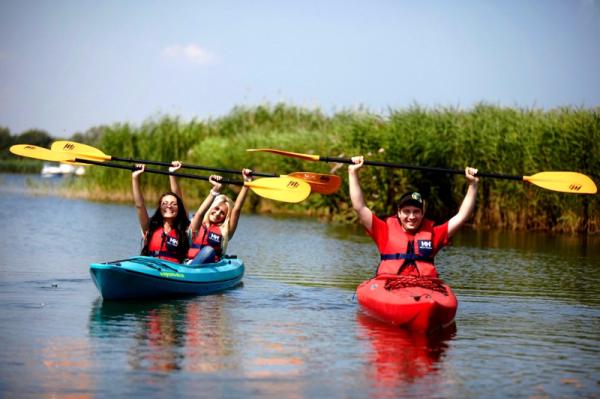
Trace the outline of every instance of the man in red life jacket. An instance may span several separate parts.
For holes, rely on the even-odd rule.
[[[424,218],[424,202],[419,193],[413,192],[404,194],[398,203],[397,214],[382,220],[372,213],[365,203],[361,187],[359,182],[358,173],[364,162],[364,158],[360,156],[352,157],[353,165],[348,166],[349,176],[349,188],[352,205],[361,223],[375,242],[381,255],[381,262],[378,267],[377,274],[398,274],[437,277],[437,272],[434,263],[434,256],[443,246],[447,245],[451,237],[459,230],[472,214],[474,208],[479,180],[476,176],[477,169],[467,167],[464,172],[468,182],[468,190],[457,214],[451,218],[445,223],[435,227],[432,221]]]

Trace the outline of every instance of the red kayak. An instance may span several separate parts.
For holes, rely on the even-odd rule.
[[[437,278],[383,274],[359,284],[356,293],[358,302],[367,313],[383,321],[402,327],[417,331],[427,332],[444,328],[453,324],[458,304],[456,297],[450,287]]]

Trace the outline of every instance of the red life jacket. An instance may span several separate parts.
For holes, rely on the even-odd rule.
[[[193,259],[203,247],[209,245],[215,250],[216,256],[215,261],[219,261],[222,256],[222,247],[223,237],[221,231],[220,226],[211,223],[208,228],[203,224],[198,232],[192,238],[192,242],[188,251],[188,258]]]
[[[168,234],[163,233],[165,228],[161,227],[153,231],[147,246],[147,254],[158,258],[177,263],[181,263],[177,249],[179,247],[180,243],[176,230],[172,229]]]
[[[402,227],[400,222],[397,216],[392,216],[385,220],[388,227],[388,241],[381,253],[381,261],[377,270],[377,274],[391,274],[414,275],[437,277],[437,272],[434,263],[435,248],[433,248],[433,222],[424,218],[418,231],[414,235],[406,232]]]

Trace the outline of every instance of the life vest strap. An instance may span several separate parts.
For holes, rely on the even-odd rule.
[[[397,254],[381,254],[380,257],[381,260],[397,260],[402,259],[410,261],[421,261],[433,263],[434,262],[434,258],[432,257],[428,257],[417,255],[413,253],[404,254],[400,253],[395,253]]]

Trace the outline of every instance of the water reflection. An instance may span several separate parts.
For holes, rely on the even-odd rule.
[[[96,382],[88,372],[92,367],[93,363],[89,356],[89,341],[83,338],[74,338],[66,339],[63,337],[52,339],[43,346],[41,351],[42,363],[48,376],[43,383],[43,391],[47,397],[54,397],[63,392],[66,385],[68,389],[75,396],[82,399],[94,397],[89,392],[94,390]]]
[[[474,246],[479,248],[500,249],[512,249],[518,251],[529,253],[536,253],[550,255],[560,255],[562,258],[568,256],[574,258],[580,257],[600,259],[600,236],[573,235],[559,235],[541,232],[507,231],[500,230],[496,231],[477,231],[465,229],[455,236],[453,240],[455,245],[462,246]]]
[[[223,315],[223,297],[213,296],[210,301],[186,300],[171,301],[119,302],[96,300],[92,308],[89,327],[91,336],[101,339],[105,338],[107,342],[114,341],[115,337],[132,338],[126,351],[122,348],[118,351],[127,355],[127,363],[131,369],[166,372],[181,370],[200,372],[215,372],[225,367],[222,361],[227,355],[225,337],[229,336],[226,319]]]
[[[398,387],[415,381],[425,376],[431,379],[442,366],[441,362],[448,347],[448,343],[454,336],[456,332],[456,325],[454,324],[443,331],[436,334],[426,335],[411,332],[377,320],[358,310],[356,317],[359,325],[359,337],[366,340],[369,344],[371,350],[367,352],[369,368],[369,376],[377,391],[383,390],[387,391],[391,388]]]
[[[372,275],[378,260],[376,247],[362,230],[316,223],[308,219],[244,215],[230,249],[248,264],[244,287],[219,295],[175,301],[103,303],[89,277],[89,263],[124,258],[139,251],[136,213],[130,205],[103,204],[26,194],[27,190],[14,190],[0,181],[0,214],[4,221],[6,239],[0,242],[0,397],[191,397],[309,398],[318,397],[440,397],[444,398],[507,397],[598,397],[600,368],[600,237],[574,237],[532,233],[462,231],[439,256],[439,272],[459,296],[460,305],[458,311],[459,333],[446,338],[420,338],[357,313],[357,305],[349,299],[357,285]]]

